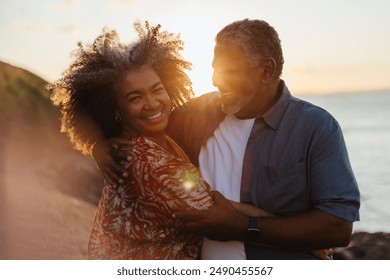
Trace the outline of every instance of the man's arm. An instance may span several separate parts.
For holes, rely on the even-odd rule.
[[[80,114],[75,121],[75,130],[68,134],[70,140],[76,149],[80,151],[84,154],[89,154],[95,161],[96,165],[110,185],[118,185],[122,184],[127,176],[126,168],[120,163],[127,160],[127,156],[121,148],[124,145],[129,145],[129,141],[121,138],[106,139],[100,127],[92,117],[87,114]]]
[[[135,144],[131,141],[120,138],[113,138],[108,140],[104,139],[101,139],[96,142],[92,148],[91,156],[95,162],[97,167],[102,173],[105,179],[113,186],[118,186],[123,184],[128,177],[128,173],[125,168],[126,164],[120,164],[128,161],[127,156],[122,147],[127,147]]]
[[[349,242],[352,230],[352,223],[318,210],[314,210],[292,217],[262,217],[258,218],[258,225],[260,233],[254,243],[267,246],[297,249],[312,250],[322,248],[337,247],[346,246]],[[174,215],[181,220],[183,230],[200,232],[210,239],[225,241],[228,240],[244,240],[246,230],[248,226],[248,216],[239,212],[221,194],[216,193],[214,198],[215,200],[215,206],[207,210],[195,211],[197,210],[179,212]]]

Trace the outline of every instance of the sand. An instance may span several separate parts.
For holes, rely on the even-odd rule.
[[[86,259],[88,240],[97,202],[100,194],[102,179],[92,160],[72,149],[65,136],[45,130],[40,131],[24,124],[14,124],[8,126],[7,133],[2,134],[0,142],[1,147],[0,156],[0,259],[24,260],[41,259],[49,260],[76,259]]]

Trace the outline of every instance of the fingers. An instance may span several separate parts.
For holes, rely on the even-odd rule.
[[[224,209],[226,209],[225,207],[232,208],[234,208],[233,207],[228,199],[227,199],[218,191],[214,190],[210,192],[210,196],[211,196],[214,202],[214,208],[217,207],[224,207]]]
[[[115,145],[119,147],[117,148],[127,147],[131,147],[135,146],[136,142],[134,140],[130,140],[123,138],[116,137],[118,138],[114,138],[110,139],[110,142]]]
[[[202,225],[197,222],[184,223],[178,222],[180,223],[175,224],[175,226],[179,231],[184,232],[197,232],[197,233],[201,232],[205,230],[203,226],[202,228],[201,226]]]
[[[176,218],[177,222],[175,224],[176,227],[182,231],[197,231],[205,228],[204,217],[204,210],[197,210],[194,209],[190,210],[186,210],[174,213],[173,217]]]
[[[324,260],[328,260],[332,258],[333,254],[333,249],[331,248],[327,248],[329,249],[321,249],[313,251],[312,250],[312,254],[320,259]]]
[[[116,187],[118,186],[118,182],[120,181],[120,178],[119,178],[108,169],[107,169],[103,171],[102,172],[104,178],[111,186]]]
[[[104,177],[110,185],[117,186],[121,185],[129,181],[130,177],[127,171],[128,164],[129,160],[127,154],[128,156],[128,151],[134,147],[135,143],[134,141],[130,141],[122,138],[114,138],[109,140],[103,140],[96,142],[92,151],[92,156],[95,161],[97,166],[102,173]]]
[[[214,201],[214,203],[215,205],[223,199],[225,198],[223,196],[219,191],[213,190],[210,193],[210,195]]]
[[[128,160],[128,155],[127,157],[128,152],[125,150],[121,148],[121,146],[116,143],[112,143],[111,146],[110,153],[112,158],[119,163],[122,162],[127,162]]]
[[[128,155],[129,149],[132,149],[136,143],[133,141],[121,138],[114,138],[110,140],[110,148],[111,146],[110,152],[112,159],[109,167],[110,171],[106,173],[106,176],[110,178],[110,180],[115,182],[116,185],[121,185],[128,182],[130,178],[126,168],[129,161]]]
[[[328,257],[332,257],[334,252],[332,248],[328,248],[330,249],[326,249],[327,255]]]
[[[195,221],[199,218],[200,214],[201,213],[197,214],[202,210],[197,210],[193,209],[195,210],[186,210],[174,213],[173,216],[175,218],[179,219],[182,223],[186,223],[190,222]]]

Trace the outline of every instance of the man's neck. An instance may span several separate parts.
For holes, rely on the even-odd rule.
[[[276,103],[279,98],[282,91],[279,87],[281,84],[279,79],[271,84],[264,95],[259,98],[258,96],[254,96],[253,101],[250,105],[250,108],[244,108],[234,115],[240,119],[247,119],[258,118],[262,116]]]

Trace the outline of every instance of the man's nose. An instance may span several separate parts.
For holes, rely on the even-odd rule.
[[[221,73],[215,70],[213,70],[213,74],[212,78],[213,86],[217,87],[222,84],[222,77]]]

